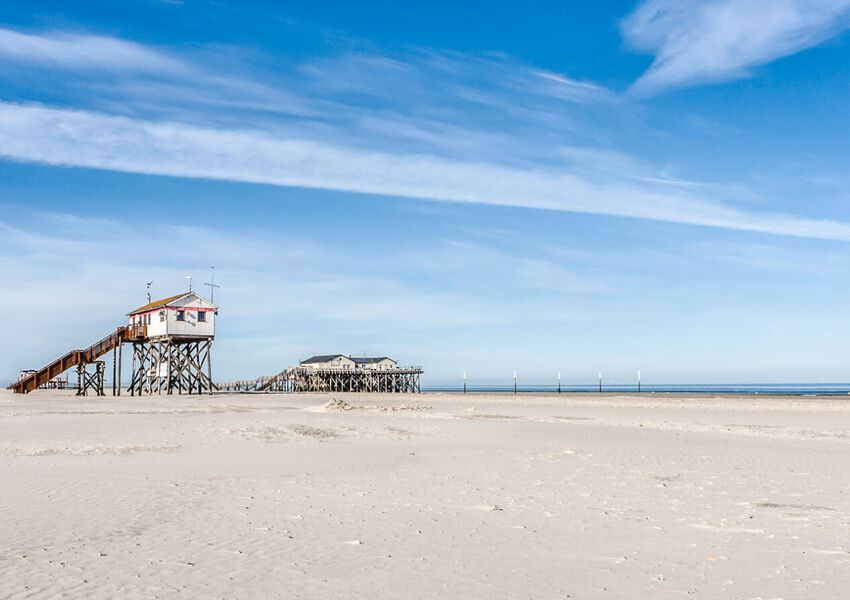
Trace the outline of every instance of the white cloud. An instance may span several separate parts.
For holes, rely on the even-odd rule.
[[[850,26],[850,0],[697,0],[686,2],[675,0],[645,0],[621,25],[626,41],[639,50],[653,54],[655,58],[650,68],[634,85],[632,91],[646,93],[666,88],[732,79],[748,75],[751,68],[814,46]]]
[[[581,81],[566,77],[560,74],[544,71],[539,71],[534,73],[547,84],[544,88],[546,92],[556,97],[577,102],[610,99],[614,96],[609,90],[591,82]]]
[[[142,173],[310,187],[438,201],[463,202],[589,213],[795,236],[850,240],[848,223],[736,209],[732,187],[696,185],[669,179],[631,156],[597,146],[605,135],[587,111],[606,110],[606,121],[620,104],[611,92],[595,84],[529,68],[501,56],[474,57],[418,50],[396,58],[351,54],[310,62],[290,73],[252,79],[241,72],[217,71],[209,60],[189,60],[115,38],[64,34],[29,35],[0,28],[0,58],[55,62],[69,68],[151,68],[113,82],[106,78],[81,89],[81,98],[91,98],[97,109],[80,111],[0,102],[0,156],[25,161]],[[664,27],[648,25],[650,7],[667,8],[659,20],[676,23],[689,13],[658,1],[645,4],[630,20],[641,23],[649,38],[665,41]],[[702,11],[718,4],[706,0],[697,6]],[[173,69],[167,77],[159,77],[158,69]],[[62,81],[74,87],[76,77]]]
[[[0,57],[8,61],[76,69],[92,69],[134,71],[150,71],[180,73],[187,72],[185,64],[144,46],[112,37],[91,35],[79,35],[62,32],[55,33],[29,34],[0,27]]]
[[[778,214],[747,212],[674,186],[647,181],[613,180],[600,181],[558,168],[522,168],[491,163],[454,160],[426,154],[385,153],[351,148],[326,142],[250,130],[200,127],[171,122],[153,122],[88,112],[0,103],[0,157],[48,164],[97,168],[128,172],[318,188],[428,200],[484,204],[627,217],[784,235],[850,241],[850,224]]]
[[[38,101],[46,88],[75,108],[149,119],[248,127],[261,130],[285,121],[288,130],[304,137],[330,137],[353,146],[380,147],[387,151],[426,151],[431,153],[496,157],[524,153],[546,161],[549,141],[568,134],[574,144],[595,136],[593,125],[573,114],[615,101],[615,94],[595,84],[528,67],[504,55],[473,55],[417,49],[386,55],[351,52],[293,63],[279,56],[247,61],[244,49],[218,46],[168,50],[111,37],[58,32],[24,33],[0,27],[0,86],[6,81],[27,99]],[[51,73],[48,84],[45,71],[69,71],[63,76]]]

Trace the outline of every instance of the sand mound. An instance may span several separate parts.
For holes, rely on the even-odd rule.
[[[330,412],[349,411],[354,408],[349,404],[343,400],[337,398],[330,401],[323,406],[324,410]]]
[[[358,411],[377,412],[417,411],[426,410],[430,410],[431,406],[411,405],[403,404],[398,406],[378,405],[372,405],[354,406],[339,398],[334,398],[319,408],[307,409],[316,412],[344,412],[356,410]]]

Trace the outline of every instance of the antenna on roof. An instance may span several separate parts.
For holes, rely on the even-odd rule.
[[[215,288],[220,288],[220,286],[214,283],[214,266],[211,266],[211,279],[210,283],[203,283],[210,287],[210,302],[214,304],[214,292]]]
[[[188,280],[188,291],[191,292],[192,292],[192,276],[186,276],[185,279]]]
[[[151,287],[154,282],[150,281],[146,283],[147,297],[147,303],[150,304],[151,302],[151,292],[150,294]]]

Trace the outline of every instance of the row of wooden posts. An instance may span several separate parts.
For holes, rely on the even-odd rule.
[[[513,371],[513,391],[516,395],[518,391],[518,383],[517,372]],[[465,395],[468,391],[467,371],[463,371],[463,392]],[[561,373],[560,370],[557,374],[557,393],[562,393],[562,380]],[[598,377],[598,391],[603,392],[603,381],[602,372],[599,370]],[[637,371],[637,382],[636,384],[637,392],[641,392],[641,371]]]
[[[317,369],[302,367],[291,367],[273,376],[224,383],[219,386],[222,391],[243,392],[368,392],[391,393],[421,393],[420,377],[423,371],[418,368],[398,368],[382,370],[365,369],[359,370],[325,369]]]

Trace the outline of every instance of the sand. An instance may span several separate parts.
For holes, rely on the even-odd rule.
[[[44,391],[24,396],[0,395],[0,598],[785,598],[846,598],[850,591],[850,399],[749,397],[497,396],[426,394],[413,396],[299,395],[218,395],[211,397],[75,398],[66,392]]]

